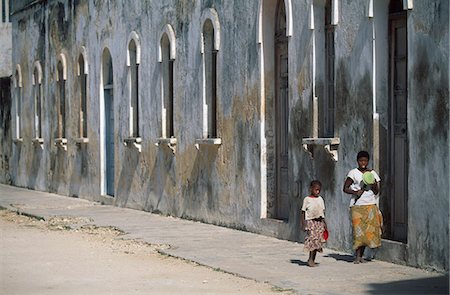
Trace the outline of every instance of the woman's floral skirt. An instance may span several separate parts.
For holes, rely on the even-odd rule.
[[[355,206],[351,207],[351,213],[353,229],[353,249],[357,249],[361,246],[366,246],[372,248],[376,248],[381,246],[381,228],[382,218],[378,208],[376,205],[363,205],[359,206]]]

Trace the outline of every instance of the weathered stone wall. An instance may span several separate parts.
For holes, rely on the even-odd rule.
[[[262,192],[272,193],[273,142],[270,138],[274,118],[271,112],[273,98],[261,97],[261,80],[262,74],[266,76],[264,83],[271,83],[269,73],[262,73],[262,46],[258,41],[259,1],[79,1],[41,1],[28,6],[17,4],[13,18],[13,64],[21,64],[23,78],[24,118],[23,143],[14,144],[10,164],[11,179],[14,185],[41,190],[232,227],[292,240],[301,241],[305,235],[299,231],[300,208],[302,199],[308,192],[309,181],[316,178],[322,181],[328,224],[331,234],[327,247],[350,251],[352,239],[348,208],[349,198],[341,190],[348,171],[356,165],[356,153],[362,149],[380,153],[379,169],[382,179],[388,166],[386,149],[388,116],[387,56],[387,25],[388,1],[375,1],[375,18],[367,17],[367,1],[339,1],[339,21],[335,28],[335,70],[336,112],[335,133],[340,139],[337,162],[321,145],[311,146],[309,152],[303,148],[302,139],[313,135],[312,117],[312,66],[317,63],[315,96],[323,95],[323,62],[319,45],[316,60],[312,60],[313,37],[318,45],[324,37],[320,32],[320,17],[315,18],[316,36],[310,28],[310,1],[292,1],[292,34],[289,38],[289,216],[286,222],[260,217],[264,208]],[[449,177],[448,138],[448,2],[437,0],[432,2],[432,10],[417,2],[408,13],[409,90],[408,94],[409,178],[409,219],[407,256],[403,262],[422,267],[448,269],[448,181]],[[218,52],[217,128],[223,144],[195,146],[195,139],[202,138],[201,56],[200,52],[201,16],[208,7],[217,10],[220,26],[220,48]],[[115,127],[115,198],[101,196],[100,164],[101,154],[100,119],[102,54],[107,47],[113,62]],[[155,144],[161,133],[161,109],[158,49],[160,35],[165,24],[172,24],[176,37],[176,58],[174,62],[174,107],[176,152]],[[140,134],[142,138],[142,151],[123,144],[129,136],[129,115],[126,56],[131,31],[138,33],[141,49],[141,62],[139,66]],[[57,123],[56,74],[57,56],[62,52],[67,56],[67,151],[55,145]],[[83,45],[86,49],[88,64],[88,144],[77,145],[78,104],[77,63]],[[37,59],[43,66],[44,104],[43,148],[32,144],[33,128],[32,70]],[[376,105],[380,118],[380,146],[373,146],[373,24],[380,33],[376,57]],[[314,1],[316,15],[323,14],[324,1]],[[263,165],[265,156],[267,173],[262,173]],[[260,134],[268,137],[266,147]]]
[[[12,68],[11,51],[12,47],[11,36],[11,27],[12,29],[11,23],[4,23],[0,22],[0,45],[1,43],[0,52],[0,77],[8,77],[12,75]]]
[[[5,12],[5,18],[2,13],[0,16],[0,103],[1,107],[0,114],[0,147],[0,183],[10,183],[10,169],[9,164],[11,153],[12,142],[11,133],[11,96],[10,92],[11,86],[11,76],[13,71],[12,66],[12,26],[9,20],[8,13],[9,15],[8,7],[2,7]]]
[[[445,1],[437,1],[429,3],[416,1],[415,6],[410,16],[411,21],[408,25],[408,36],[411,40],[408,50],[410,61],[408,71],[410,75],[409,85],[408,118],[411,127],[409,131],[410,164],[409,179],[409,197],[408,258],[409,263],[416,265],[429,265],[438,269],[449,264],[449,157],[448,148],[450,144],[449,139],[449,74],[448,70],[449,58],[449,3]]]
[[[12,147],[11,128],[11,102],[10,87],[11,81],[9,77],[7,78],[0,78],[0,103],[1,107],[0,112],[0,147],[1,145],[0,154],[0,182],[9,184],[11,183],[10,170],[10,159]]]

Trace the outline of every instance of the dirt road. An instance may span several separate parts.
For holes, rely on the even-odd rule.
[[[186,261],[162,255],[157,252],[158,247],[168,247],[164,245],[150,245],[136,241],[129,241],[121,239],[122,232],[113,228],[101,228],[90,225],[88,220],[77,220],[69,218],[56,218],[46,221],[34,219],[1,209],[0,214],[0,294],[284,294],[293,294],[288,290],[281,290],[264,283],[260,283],[218,271]],[[84,225],[77,227],[77,223]]]

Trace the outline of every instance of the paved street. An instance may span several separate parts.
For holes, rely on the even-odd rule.
[[[307,253],[303,252],[302,244],[231,229],[128,209],[102,205],[84,200],[18,188],[0,184],[0,206],[24,214],[49,219],[56,216],[77,218],[85,223],[102,227],[111,226],[126,232],[125,238],[144,241],[153,245],[169,245],[158,249],[160,253],[188,260],[243,277],[269,283],[282,289],[292,289],[301,294],[448,294],[448,275],[418,269],[374,260],[364,264],[354,265],[350,254],[327,250],[318,255],[319,266],[315,268],[306,267]]]

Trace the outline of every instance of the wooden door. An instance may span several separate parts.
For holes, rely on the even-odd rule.
[[[407,113],[407,31],[406,14],[401,14],[391,18],[390,25],[390,136],[389,140],[390,160],[390,169],[389,174],[391,177],[390,185],[391,215],[391,238],[403,242],[407,242],[408,208],[408,136]]]
[[[276,155],[276,212],[277,218],[286,220],[289,216],[288,187],[288,117],[289,113],[288,94],[288,40],[286,34],[286,21],[284,1],[278,1],[276,26],[275,35],[275,79],[276,83],[275,108],[275,127],[276,145],[275,149]]]
[[[106,194],[114,197],[114,154],[115,156],[114,147],[114,104],[112,84],[110,85],[106,85],[104,89],[105,109],[105,142],[106,176]]]

